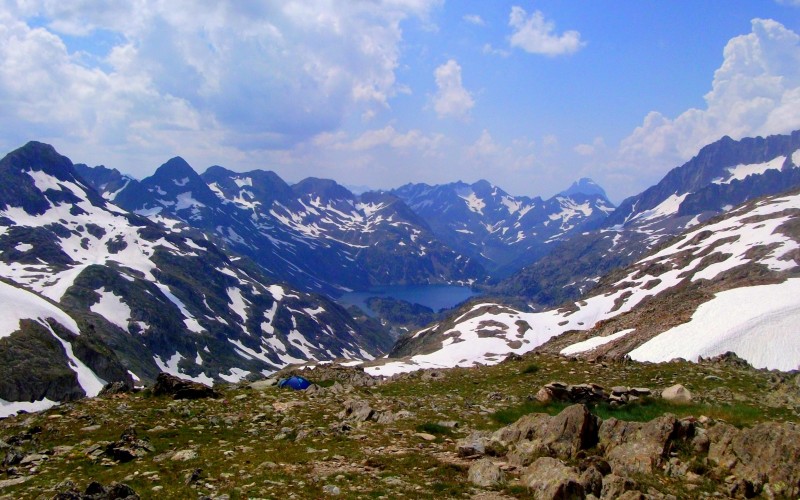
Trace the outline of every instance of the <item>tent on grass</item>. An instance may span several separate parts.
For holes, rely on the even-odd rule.
[[[296,390],[304,390],[313,384],[310,381],[300,376],[295,375],[288,378],[282,380],[278,383],[278,387],[283,388],[287,387]]]

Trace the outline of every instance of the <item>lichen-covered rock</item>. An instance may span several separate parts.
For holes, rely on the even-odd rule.
[[[600,426],[598,434],[600,449],[604,451],[605,455],[614,473],[624,475],[632,473],[649,473],[662,464],[664,458],[669,451],[670,440],[679,433],[680,425],[674,415],[668,414],[644,423],[638,422],[628,422],[610,418],[604,421]]]
[[[522,485],[526,486],[534,499],[541,500],[583,499],[585,495],[584,487],[581,483],[580,474],[576,468],[567,466],[559,460],[551,457],[541,457],[523,470],[520,481]]]
[[[768,482],[771,491],[780,490],[782,495],[793,498],[800,495],[800,427],[796,423],[784,422],[765,422],[750,428],[740,430],[728,424],[720,423],[708,429],[709,447],[708,457],[722,472],[732,474],[745,482],[741,489],[753,490],[757,495]]]
[[[346,419],[358,422],[365,422],[371,419],[375,414],[375,410],[371,408],[369,404],[364,400],[348,399],[344,404],[344,408],[342,412],[340,412],[339,417],[340,418]]]
[[[491,460],[487,459],[480,459],[471,465],[468,472],[468,478],[470,482],[478,486],[485,487],[490,487],[498,485],[504,481],[504,474],[500,467]]]

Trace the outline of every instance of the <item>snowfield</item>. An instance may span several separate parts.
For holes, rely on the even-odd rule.
[[[699,356],[708,357],[733,351],[757,368],[788,370],[800,369],[800,279],[795,278],[779,284],[739,288],[718,293],[715,298],[699,307],[692,317],[691,321],[666,331],[630,352],[630,358],[639,361],[663,362],[679,357],[695,362]]]

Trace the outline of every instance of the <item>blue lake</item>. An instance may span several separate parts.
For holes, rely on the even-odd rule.
[[[369,314],[373,315],[372,311],[367,308],[366,301],[372,297],[389,297],[422,305],[430,308],[437,312],[442,309],[449,309],[469,298],[479,294],[468,287],[451,285],[393,285],[375,287],[366,291],[348,292],[338,298],[337,302],[346,307],[356,305]]]

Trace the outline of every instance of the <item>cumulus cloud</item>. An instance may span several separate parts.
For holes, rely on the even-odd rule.
[[[221,148],[252,150],[286,149],[336,127],[351,116],[369,118],[388,108],[393,98],[404,89],[396,81],[402,37],[401,22],[413,17],[423,21],[442,0],[379,0],[367,2],[314,2],[274,0],[261,2],[161,1],[117,2],[31,0],[0,3],[0,131],[23,129],[27,139],[81,135],[94,144],[126,143],[161,144],[165,150],[181,142],[178,131],[201,134],[206,143],[213,142]],[[74,48],[93,44],[97,37],[105,37],[107,52],[88,54]]]
[[[508,24],[514,29],[510,39],[510,45],[531,53],[551,56],[567,55],[576,52],[586,44],[581,41],[581,36],[579,32],[574,30],[567,31],[559,35],[555,31],[555,23],[546,19],[541,11],[535,11],[529,15],[524,9],[518,6],[512,6]]]
[[[481,16],[476,14],[467,14],[461,18],[466,22],[478,26],[484,26],[485,22]]]
[[[404,133],[397,131],[391,124],[381,129],[368,130],[351,141],[344,133],[332,134],[323,134],[314,139],[317,145],[337,150],[358,151],[365,151],[381,147],[388,147],[398,150],[409,150],[414,149],[426,152],[432,152],[440,145],[444,138],[441,134],[426,134],[415,128]]]
[[[436,68],[434,74],[437,87],[437,91],[433,98],[434,109],[440,118],[451,117],[464,119],[468,117],[469,112],[474,105],[474,100],[471,94],[462,86],[461,67],[455,60],[451,59],[448,62]]]
[[[575,147],[574,150],[576,153],[582,156],[590,156],[605,150],[606,146],[604,139],[601,137],[596,137],[591,144],[580,144]]]
[[[622,163],[659,171],[675,166],[691,158],[701,147],[726,135],[738,139],[743,137],[784,133],[800,128],[800,36],[774,20],[753,19],[751,33],[731,39],[724,48],[722,65],[715,71],[711,91],[704,96],[706,104],[705,109],[690,109],[673,119],[667,117],[656,111],[651,112],[644,118],[643,123],[621,142],[619,153]]]

